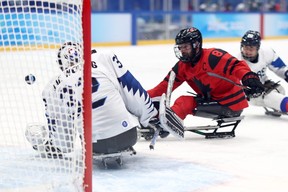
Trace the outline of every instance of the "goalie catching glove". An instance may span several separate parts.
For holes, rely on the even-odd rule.
[[[262,83],[261,83],[259,78],[257,74],[253,72],[249,72],[245,74],[242,79],[242,83],[243,85],[248,87],[248,88],[244,90],[248,98],[254,98],[258,97],[263,93],[265,89]]]

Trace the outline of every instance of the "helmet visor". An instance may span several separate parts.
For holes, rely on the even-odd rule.
[[[190,43],[182,43],[184,44],[179,44],[178,46],[177,43],[174,47],[174,51],[175,55],[178,59],[182,61],[187,62],[191,61],[192,55],[192,48]]]
[[[259,48],[258,50],[258,46],[248,46],[242,45],[241,48],[241,52],[242,56],[244,59],[249,61],[252,62],[257,58]]]

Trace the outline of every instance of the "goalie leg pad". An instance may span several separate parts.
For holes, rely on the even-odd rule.
[[[25,136],[27,140],[32,146],[37,145],[41,145],[45,143],[48,139],[48,132],[45,126],[46,125],[44,125],[40,123],[30,123],[26,126],[25,135]]]
[[[166,96],[164,93],[161,98],[160,104],[159,117],[160,122],[162,127],[167,131],[177,138],[182,139],[184,138],[184,127],[182,121],[170,108],[166,106],[165,101],[166,103]]]
[[[49,135],[48,131],[45,126],[40,123],[29,123],[26,127],[25,136],[27,140],[32,146],[32,147],[35,151],[39,152],[41,157],[46,158],[62,158],[62,154],[60,149],[56,147],[52,144],[51,140],[48,135]]]

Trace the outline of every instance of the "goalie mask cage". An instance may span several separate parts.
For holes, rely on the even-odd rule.
[[[91,32],[91,25],[90,21],[91,13],[90,0],[5,0],[0,2],[0,63],[1,67],[0,86],[0,191],[65,191],[69,192],[78,191],[92,191],[92,164],[91,121]],[[79,88],[67,93],[69,98],[78,98],[72,99],[74,103],[66,109],[62,104],[55,102],[50,111],[56,119],[56,126],[47,120],[45,107],[42,96],[45,88],[54,77],[63,74],[56,61],[59,48],[65,42],[78,43],[83,56],[81,57],[79,70],[81,78],[77,78]],[[52,158],[43,151],[43,145],[50,137],[48,129],[49,123],[53,128],[58,130],[57,141],[61,148],[61,152],[57,150]],[[60,85],[55,94],[59,96],[64,89]],[[33,150],[32,145],[38,147],[39,151]],[[60,119],[62,115],[67,118]]]

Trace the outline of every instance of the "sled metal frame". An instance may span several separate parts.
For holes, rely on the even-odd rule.
[[[288,115],[288,113],[282,112],[271,108],[265,107],[264,106],[265,112],[265,114],[270,116],[279,117],[282,115]]]
[[[217,125],[199,126],[195,126],[185,127],[184,131],[189,131],[197,134],[205,136],[206,139],[221,138],[228,138],[235,137],[235,129],[236,129],[238,125],[244,117],[245,116],[238,116],[240,117],[222,118],[214,118],[213,121],[214,119],[217,123]],[[220,129],[225,127],[232,127],[231,131],[221,131],[218,129]]]
[[[137,152],[135,151],[133,147],[131,147],[127,149],[126,150],[114,153],[105,154],[101,153],[93,153],[93,160],[96,161],[101,161],[105,168],[106,168],[107,170],[108,166],[107,162],[111,160],[111,161],[115,160],[118,165],[121,166],[123,165],[123,156],[131,156],[136,155]]]

